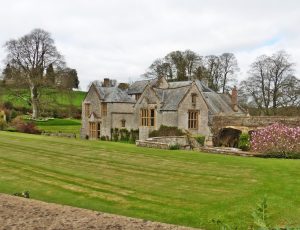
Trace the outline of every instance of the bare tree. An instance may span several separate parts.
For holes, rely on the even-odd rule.
[[[212,89],[216,91],[219,91],[221,87],[221,68],[220,70],[221,66],[220,57],[215,55],[210,55],[205,57],[205,66],[208,72],[208,86]]]
[[[235,73],[239,71],[239,66],[238,68],[237,60],[234,54],[232,53],[224,53],[219,57],[220,59],[220,70],[222,79],[221,80],[222,83],[221,84],[222,93],[225,93],[226,89],[227,91],[228,82],[234,80],[234,77]]]
[[[19,82],[21,82],[29,87],[31,98],[30,97],[33,112],[32,116],[35,118],[39,117],[39,90],[42,85],[46,83],[43,77],[46,69],[52,64],[54,66],[63,65],[63,58],[57,50],[54,44],[54,41],[51,37],[49,33],[41,29],[35,29],[28,34],[22,37],[17,39],[13,39],[5,43],[5,47],[8,52],[6,62],[12,67],[19,70],[20,72],[17,77]]]
[[[262,55],[255,60],[252,64],[248,73],[250,76],[245,81],[241,82],[241,88],[248,97],[249,97],[250,103],[254,104],[260,111],[267,115],[276,114],[277,108],[284,106],[297,105],[299,101],[300,84],[298,79],[293,76],[294,70],[294,64],[289,60],[290,58],[288,54],[282,50],[270,56]]]
[[[184,51],[174,51],[167,54],[164,58],[156,59],[150,66],[147,71],[143,76],[147,78],[164,77],[170,81],[175,80],[181,81],[194,79],[199,71],[197,70],[201,64],[201,57],[194,52],[190,50]]]

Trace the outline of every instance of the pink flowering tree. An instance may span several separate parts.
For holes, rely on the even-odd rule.
[[[251,149],[258,152],[270,154],[281,154],[283,155],[299,153],[300,155],[300,126],[292,128],[285,125],[279,123],[275,123],[262,129],[254,131],[251,135]]]

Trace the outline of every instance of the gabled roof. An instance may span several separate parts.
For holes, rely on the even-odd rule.
[[[156,78],[157,79],[145,80],[137,81],[130,85],[130,86],[127,92],[129,95],[136,94],[141,94],[144,90],[145,88],[148,84],[152,86],[155,86],[156,82],[157,84],[158,79]]]
[[[191,86],[187,85],[185,86],[174,88],[170,88],[164,89],[154,88],[154,90],[158,96],[162,104],[161,109],[159,110],[166,111],[172,111],[177,110],[179,105],[181,101],[188,91],[190,87]]]
[[[117,87],[104,87],[96,86],[96,88],[100,96],[101,97],[99,98],[105,102],[118,103],[122,102],[125,103],[135,103],[135,100],[129,96],[126,92],[122,90]]]
[[[232,108],[230,95],[226,94],[219,94],[214,91],[207,86],[200,80],[194,80],[195,83],[203,97],[203,98],[207,105],[209,110],[209,114],[212,115],[221,113],[228,114],[237,114],[242,113],[240,114],[246,113],[238,106],[238,111],[234,112]],[[182,81],[180,82],[169,82],[169,88],[165,89],[154,88],[155,92],[159,96],[162,103],[161,110],[171,110],[176,111],[178,108],[180,103],[184,97],[188,92],[193,82],[194,81]]]

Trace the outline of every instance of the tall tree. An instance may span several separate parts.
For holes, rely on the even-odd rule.
[[[207,78],[208,82],[208,86],[212,89],[218,92],[219,90],[220,92],[221,84],[221,64],[220,57],[215,55],[210,55],[205,57],[205,66],[207,70],[208,73]]]
[[[249,77],[245,80],[241,82],[241,88],[245,95],[249,96],[250,103],[254,104],[265,115],[276,114],[276,109],[280,106],[294,105],[298,103],[300,94],[299,89],[299,80],[293,75],[294,71],[294,64],[289,60],[290,56],[284,51],[280,51],[270,56],[263,55],[257,58],[254,63],[250,66]]]
[[[239,69],[236,57],[235,56],[233,53],[224,53],[218,58],[220,58],[220,62],[221,80],[221,87],[222,93],[226,93],[225,92],[227,89],[228,82],[234,80],[234,76],[237,71],[239,71]]]
[[[6,60],[8,64],[13,67],[20,70],[20,74],[16,76],[20,82],[22,82],[27,85],[30,91],[31,97],[31,101],[33,113],[32,114],[33,118],[39,117],[39,90],[42,85],[45,84],[43,77],[45,71],[51,64],[54,66],[63,65],[63,58],[57,50],[56,46],[54,45],[54,41],[51,37],[50,33],[41,29],[35,29],[28,34],[21,37],[17,39],[13,39],[5,43],[5,47],[7,51],[7,58]]]
[[[78,88],[79,86],[79,81],[76,69],[66,68],[65,68],[57,71],[56,76],[56,85],[61,89],[67,90],[71,90],[74,88]]]
[[[54,86],[55,84],[56,73],[55,72],[53,66],[53,64],[50,64],[46,69],[46,81],[50,86]]]
[[[161,59],[156,59],[150,66],[144,76],[150,78],[163,76],[170,81],[174,80],[181,81],[190,80],[196,77],[201,71],[201,69],[198,69],[202,63],[201,62],[201,57],[194,52],[190,50],[184,51],[175,51],[171,52]]]

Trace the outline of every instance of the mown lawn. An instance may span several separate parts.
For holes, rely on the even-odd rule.
[[[212,229],[217,228],[209,222],[213,219],[220,219],[227,223],[236,225],[245,230],[252,222],[251,214],[256,204],[265,194],[268,196],[270,221],[277,225],[300,225],[300,160],[286,160],[237,157],[209,154],[187,151],[173,151],[141,148],[128,144],[110,142],[90,141],[49,137],[16,133],[0,132],[0,192],[11,194],[20,191],[29,190],[32,198],[52,202],[65,204],[112,213],[170,223]]]
[[[57,119],[51,119],[47,121],[36,121],[35,123],[39,130],[41,130],[47,132],[52,132],[57,133],[55,132],[70,133],[74,133],[79,136],[81,126],[81,122],[80,120],[72,119],[59,119],[55,118]]]

